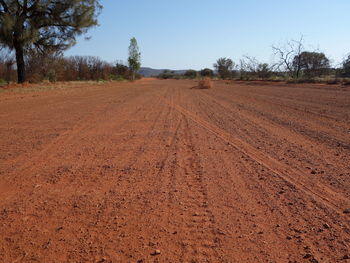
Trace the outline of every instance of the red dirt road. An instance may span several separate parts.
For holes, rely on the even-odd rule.
[[[0,93],[0,262],[232,262],[350,262],[350,213],[346,213],[350,207],[350,88],[318,85],[291,85],[264,83],[216,82],[211,90],[193,89],[194,81],[156,80],[142,80],[133,84],[123,83],[26,93]]]

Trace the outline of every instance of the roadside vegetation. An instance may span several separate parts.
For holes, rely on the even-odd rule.
[[[246,55],[235,63],[232,59],[225,57],[219,58],[213,65],[214,70],[206,68],[199,71],[189,70],[184,74],[177,74],[173,71],[166,70],[157,77],[164,79],[202,79],[204,78],[249,81],[284,81],[290,83],[316,83],[339,84],[350,85],[350,54],[338,65],[332,66],[331,59],[329,59],[325,53],[318,50],[310,50],[306,49],[303,37],[298,40],[291,40],[279,45],[272,46],[273,53],[275,62],[271,63],[260,61],[254,57]]]
[[[252,56],[246,55],[235,63],[232,59],[225,57],[219,58],[213,65],[214,69],[206,68],[198,71],[190,69],[181,74],[167,69],[156,77],[163,79],[195,79],[200,80],[205,78],[216,79],[250,81],[284,81],[290,83],[321,83],[350,85],[350,53],[339,65],[333,66],[326,54],[320,51],[304,49],[303,38],[297,41],[292,40],[281,45],[272,47],[275,63],[269,63],[263,62]],[[105,81],[116,80],[121,81],[138,79],[143,77],[137,73],[141,65],[141,55],[136,39],[132,37],[130,41],[128,62],[118,61],[111,63],[102,60],[98,57],[90,56],[75,56],[65,57],[62,52],[52,51],[41,52],[35,49],[28,49],[25,57],[26,81],[32,83],[66,81]],[[17,71],[15,55],[10,49],[3,46],[0,50],[0,86],[16,81]]]
[[[45,81],[53,82],[72,81],[99,81],[120,80],[118,81],[130,80],[134,78],[141,78],[137,73],[133,74],[127,65],[123,61],[118,61],[114,63],[110,63],[102,60],[98,57],[90,56],[77,56],[65,57],[61,54],[44,54],[33,51],[28,53],[25,60],[26,72],[26,81],[32,83],[39,83]],[[14,60],[5,49],[0,52],[0,85],[4,85],[12,82],[16,82],[17,74]]]
[[[44,81],[54,82],[58,81],[117,80],[134,80],[139,77],[137,73],[140,67],[140,55],[136,39],[132,37],[129,49],[128,67],[123,62],[110,63],[93,56],[79,56],[65,57],[63,53],[75,44],[77,37],[86,34],[88,30],[98,25],[98,16],[102,8],[99,0],[91,0],[87,1],[77,0],[47,1],[43,0],[29,1],[21,1],[5,0],[0,2],[0,86],[13,82],[23,83],[27,82],[36,83]]]

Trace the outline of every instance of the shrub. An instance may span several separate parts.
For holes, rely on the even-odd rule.
[[[184,75],[184,76],[188,78],[193,79],[197,77],[197,71],[193,70],[187,70]]]
[[[117,79],[129,79],[130,77],[130,73],[129,69],[126,65],[122,65],[124,64],[118,62],[116,65],[115,65],[113,74],[114,73]]]
[[[348,78],[344,78],[343,83],[343,85],[349,86],[350,84],[350,79]]]
[[[43,79],[42,75],[41,75],[38,73],[34,73],[30,75],[29,75],[27,79],[29,83],[40,83]]]
[[[113,76],[113,79],[111,80],[118,81],[124,81],[128,79],[126,79],[122,76],[118,75],[119,76]]]
[[[163,79],[169,79],[174,78],[175,74],[174,71],[166,70],[164,70],[163,73],[159,74],[158,77],[158,78]]]
[[[335,85],[340,83],[339,79],[330,79],[325,82],[330,85]]]
[[[213,77],[214,75],[214,71],[208,68],[204,68],[206,69],[202,69],[200,72],[200,75],[203,77]]]

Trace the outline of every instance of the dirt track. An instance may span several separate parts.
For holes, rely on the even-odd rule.
[[[0,94],[0,262],[264,262],[347,262],[346,256],[350,257],[350,214],[344,213],[350,206],[350,88],[330,87],[319,85],[296,85],[216,82],[212,90],[192,89],[196,82],[180,81],[141,80],[135,84],[109,84],[105,86],[77,88],[18,94]],[[159,256],[153,253],[160,249]]]

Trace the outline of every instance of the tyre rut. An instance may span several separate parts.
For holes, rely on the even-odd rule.
[[[319,201],[335,211],[341,215],[342,215],[345,208],[347,207],[349,200],[345,199],[333,199],[326,197],[321,194],[316,192],[309,187],[300,182],[297,181],[292,177],[296,175],[303,176],[300,172],[290,168],[291,167],[286,166],[274,159],[258,151],[253,147],[245,142],[218,127],[213,125],[177,104],[173,104],[173,107],[180,112],[188,117],[193,121],[215,135],[228,143],[237,149],[244,154],[248,156],[258,163],[262,165],[273,172],[286,181],[296,186],[300,190],[304,192],[313,198]],[[163,101],[169,105],[168,101],[165,99]]]

